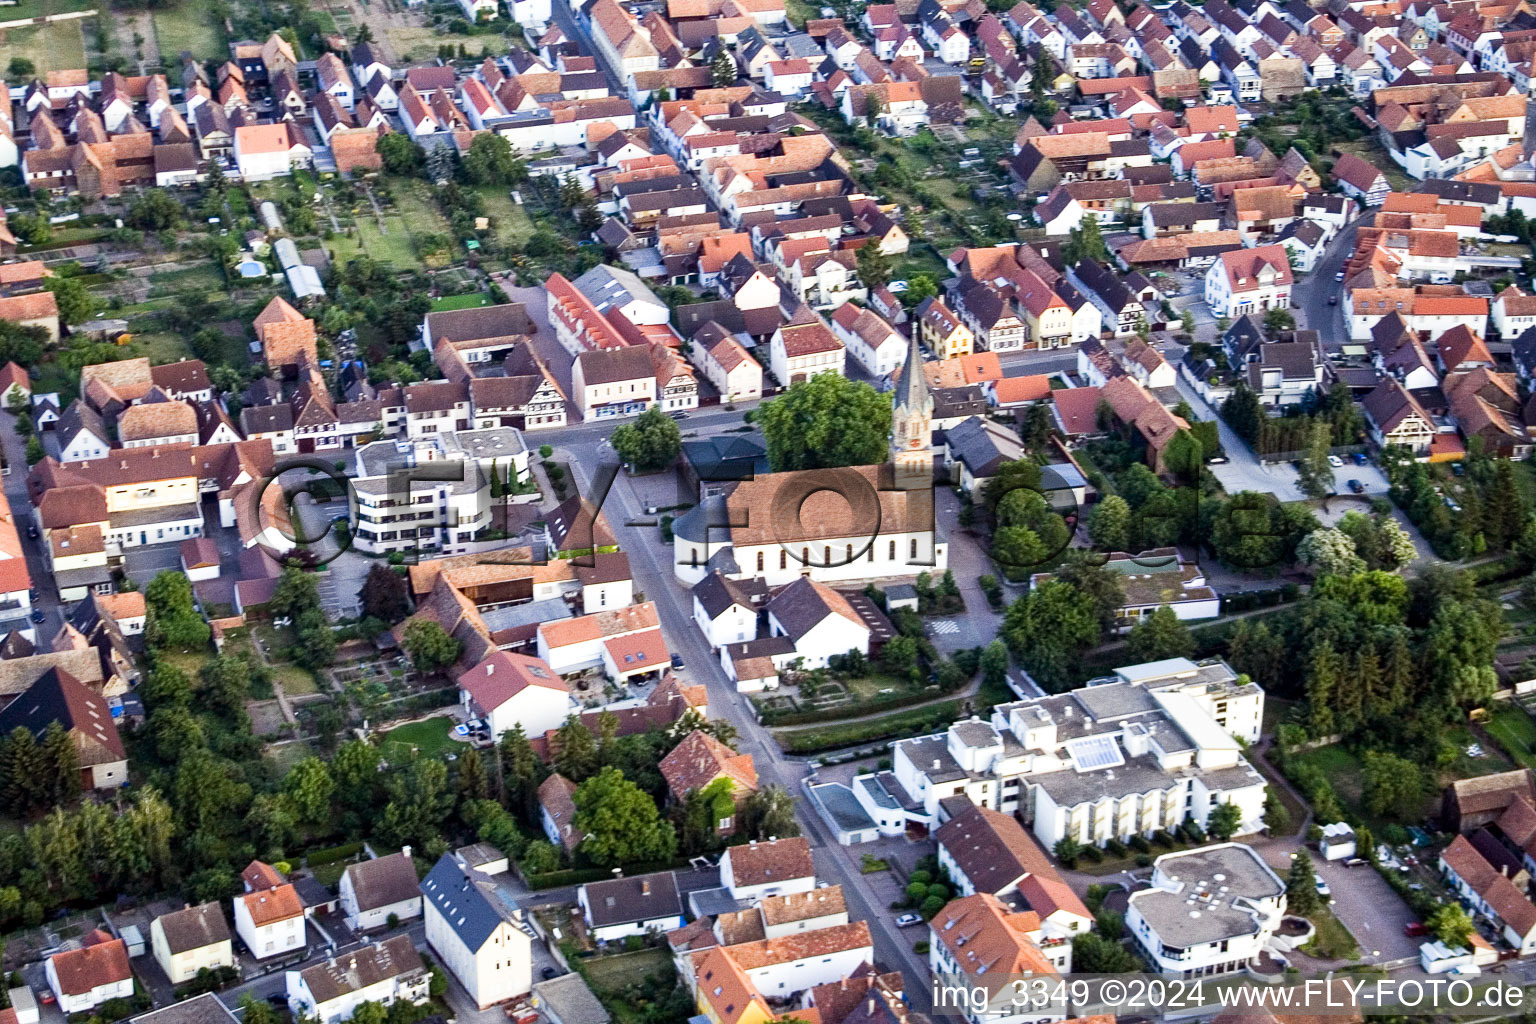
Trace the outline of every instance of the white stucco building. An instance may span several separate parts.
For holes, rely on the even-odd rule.
[[[446,968],[456,977],[480,1009],[529,993],[532,986],[532,939],[530,927],[495,894],[493,880],[445,853],[422,883],[426,940]]]
[[[1152,962],[1156,973],[1189,978],[1242,971],[1265,949],[1279,924],[1286,907],[1285,884],[1254,850],[1243,844],[1227,843],[1163,855],[1155,860],[1151,888],[1131,894],[1125,926],[1142,953]]]

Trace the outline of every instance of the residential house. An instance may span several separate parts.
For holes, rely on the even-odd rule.
[[[506,651],[494,651],[483,661],[461,674],[457,680],[461,702],[467,713],[483,719],[493,738],[498,739],[515,725],[522,724],[528,735],[538,736],[561,725],[572,711],[568,685],[547,663],[538,658]]]
[[[158,916],[150,923],[151,952],[173,986],[194,980],[203,969],[212,972],[236,967],[230,930],[218,902],[209,902]]]
[[[328,959],[301,970],[287,971],[285,977],[288,1005],[294,1013],[324,1024],[340,1024],[351,1019],[358,1007],[367,1002],[389,1007],[397,1003],[419,1005],[428,1001],[431,978],[409,935],[402,934]]]
[[[58,1009],[68,1015],[84,1013],[113,1000],[127,1000],[133,996],[135,984],[126,946],[122,939],[114,939],[98,929],[88,934],[81,948],[55,953],[45,961],[44,973],[49,987],[57,1001]]]
[[[341,877],[338,888],[341,907],[348,926],[355,931],[368,931],[418,917],[422,915],[422,898],[410,847],[404,847],[399,851],[348,865]]]
[[[817,885],[809,841],[802,836],[728,846],[719,863],[721,886],[729,891],[732,898],[739,901],[752,902],[782,895],[811,892]]]
[[[107,700],[98,690],[86,685],[63,668],[53,667],[48,669],[0,712],[0,727],[8,737],[15,729],[25,728],[40,741],[50,725],[57,722],[64,730],[76,754],[81,787],[87,790],[120,788],[128,783],[128,759]]]
[[[1205,274],[1205,299],[1214,315],[1231,318],[1253,311],[1289,307],[1293,275],[1285,247],[1280,245],[1267,245],[1221,254]]]
[[[577,901],[592,938],[604,943],[634,935],[643,936],[682,927],[686,919],[673,872],[663,871],[654,874],[622,877],[582,885],[577,888]]]
[[[529,993],[532,987],[532,939],[530,927],[500,898],[492,878],[468,866],[446,853],[422,882],[426,941],[480,1009]]]

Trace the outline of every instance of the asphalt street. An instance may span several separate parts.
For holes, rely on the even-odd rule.
[[[927,977],[926,962],[911,950],[911,941],[896,929],[893,914],[854,866],[807,804],[801,785],[809,770],[808,762],[785,757],[766,729],[758,723],[745,696],[737,693],[692,618],[689,590],[674,575],[670,546],[660,542],[657,527],[630,525],[647,519],[626,474],[620,473],[602,506],[621,549],[629,553],[636,590],[654,602],[673,653],[682,654],[688,667],[681,673],[687,681],[707,686],[710,717],[727,719],[738,732],[737,750],[752,755],[761,781],[782,786],[797,798],[797,819],[818,850],[816,861],[819,879],[842,885],[851,920],[866,920],[870,925],[878,958],[883,965],[899,969],[915,980]],[[589,494],[595,472],[601,463],[617,463],[605,441],[572,444],[564,437],[559,449],[567,455],[579,489]],[[915,1007],[926,1012],[930,998],[924,986],[915,985],[907,992]]]

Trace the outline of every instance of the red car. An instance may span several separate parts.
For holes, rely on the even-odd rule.
[[[1429,930],[1425,924],[1416,921],[1405,924],[1404,929],[1404,935],[1411,937],[1420,937],[1428,934]]]

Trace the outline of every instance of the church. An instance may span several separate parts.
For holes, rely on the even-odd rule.
[[[924,373],[918,343],[913,337],[895,390],[890,461],[883,465],[773,473],[740,482],[727,494],[709,497],[673,522],[676,577],[691,587],[716,568],[732,579],[761,578],[772,588],[805,577],[827,585],[944,572],[947,566],[947,546],[936,522],[934,500],[933,398]]]

